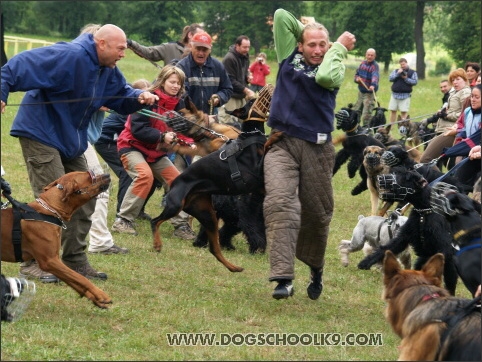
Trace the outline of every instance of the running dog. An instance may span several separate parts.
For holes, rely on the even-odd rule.
[[[386,245],[398,232],[401,227],[409,219],[405,216],[401,216],[398,212],[392,212],[388,218],[377,216],[364,217],[363,215],[359,215],[357,224],[353,231],[351,240],[342,240],[339,246],[339,251],[341,255],[342,265],[346,267],[349,263],[349,254],[363,249],[367,256],[373,248],[375,249],[382,245]],[[411,256],[408,248],[398,255],[406,270],[411,268]],[[368,243],[369,249],[363,246]]]
[[[383,265],[384,283],[383,299],[387,304],[385,315],[394,332],[401,338],[398,360],[415,361],[460,361],[481,361],[481,327],[480,296],[473,300],[453,297],[441,286],[442,276],[444,272],[444,255],[439,253],[434,255],[418,270],[403,270],[392,252],[386,251]]]
[[[110,174],[96,175],[90,172],[71,172],[50,183],[39,196],[37,200],[26,204],[19,203],[4,192],[13,207],[1,210],[1,261],[16,262],[35,259],[41,269],[54,275],[78,292],[80,296],[85,296],[100,308],[106,308],[112,302],[110,297],[85,277],[66,266],[59,257],[61,242],[61,232],[65,221],[69,221],[75,211],[87,202],[108,188],[110,181]]]
[[[238,138],[229,142],[223,147],[193,163],[172,182],[170,189],[166,196],[166,205],[161,214],[151,220],[151,226],[153,237],[153,248],[160,253],[162,246],[162,241],[159,234],[159,228],[162,223],[175,216],[182,210],[196,218],[205,229],[209,240],[209,250],[230,272],[240,272],[244,269],[235,265],[226,260],[222,254],[219,242],[218,222],[212,201],[211,195],[238,195],[252,193],[264,193],[263,158],[272,143],[277,141],[277,137],[282,137],[282,133],[273,133],[267,141],[266,136],[258,131],[241,133]]]
[[[408,171],[402,167],[393,167],[390,174],[378,175],[377,182],[380,198],[385,201],[401,201],[414,205],[407,221],[399,230],[398,234],[386,245],[378,248],[371,254],[366,257],[358,264],[358,268],[368,270],[374,264],[382,261],[386,250],[391,250],[395,255],[406,249],[410,244],[417,258],[414,265],[414,270],[420,270],[430,257],[437,253],[441,253],[445,256],[444,279],[447,290],[454,296],[457,282],[457,274],[453,258],[454,254],[453,239],[450,226],[444,217],[434,212],[430,203],[431,188],[425,178],[415,171]]]
[[[439,182],[432,187],[430,203],[434,211],[445,217],[448,221],[450,225],[457,251],[454,258],[458,273],[465,286],[474,295],[477,289],[481,284],[481,229],[480,220],[481,204],[462,193],[461,193],[453,186],[443,182]]]

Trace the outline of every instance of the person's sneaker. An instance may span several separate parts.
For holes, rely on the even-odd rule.
[[[111,254],[126,254],[130,251],[126,248],[122,248],[114,244],[113,246],[105,250],[101,251],[89,251],[89,253],[96,254],[110,255]]]
[[[311,279],[310,283],[307,288],[307,293],[309,298],[313,300],[317,300],[320,296],[322,292],[323,288],[322,275],[322,270],[320,269],[315,269],[311,268]]]
[[[189,226],[190,225],[185,224],[178,227],[174,229],[173,235],[179,238],[187,240],[193,240],[196,238],[196,234],[194,232]]]
[[[148,214],[144,212],[146,211],[141,211],[137,217],[137,219],[142,220],[151,221],[152,219],[152,217]]]
[[[86,264],[80,265],[72,265],[66,264],[69,268],[89,279],[106,280],[107,278],[107,274],[105,273],[96,271],[88,262]]]
[[[115,232],[123,233],[133,235],[138,235],[138,234],[134,227],[133,223],[125,219],[121,218],[117,218],[113,224],[111,229]]]
[[[272,297],[279,300],[280,299],[286,299],[294,295],[294,288],[291,280],[280,280],[277,285],[272,294]]]
[[[37,279],[43,283],[57,283],[61,281],[54,275],[45,271],[41,270],[36,260],[32,260],[25,262],[21,263],[19,275],[24,278],[29,279]]]

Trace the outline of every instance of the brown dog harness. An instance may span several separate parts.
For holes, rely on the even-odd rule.
[[[12,235],[12,241],[14,250],[15,258],[17,262],[23,262],[22,256],[21,241],[22,237],[21,222],[22,219],[26,220],[47,222],[61,227],[64,225],[62,220],[54,216],[39,213],[25,203],[21,203],[17,201],[8,195],[4,195],[12,205],[13,216]]]

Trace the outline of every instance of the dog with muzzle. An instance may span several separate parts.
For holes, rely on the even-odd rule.
[[[372,216],[376,215],[383,216],[389,208],[382,207],[383,212],[378,210],[379,206],[379,196],[376,184],[376,178],[378,174],[388,173],[389,167],[380,161],[385,151],[385,148],[373,145],[364,148],[363,153],[363,160],[362,167],[360,170],[360,175],[362,179],[358,185],[352,190],[352,195],[357,195],[368,189],[370,193],[371,211]]]
[[[346,267],[349,263],[349,254],[363,249],[367,256],[371,251],[383,245],[387,245],[390,240],[397,235],[398,231],[408,219],[406,216],[402,216],[396,211],[391,213],[388,218],[377,216],[370,216],[366,217],[359,215],[357,224],[353,231],[351,240],[342,240],[339,246],[339,250],[341,257],[342,265]],[[406,269],[411,269],[411,255],[408,248],[397,255]]]

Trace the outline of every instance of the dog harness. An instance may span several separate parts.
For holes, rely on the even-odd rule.
[[[434,360],[439,360],[439,355],[445,341],[449,334],[450,330],[454,327],[463,319],[473,312],[481,313],[481,296],[479,295],[463,307],[458,305],[456,311],[445,316],[440,322],[445,323],[446,327],[442,334],[440,339],[439,348],[436,356]]]
[[[259,131],[255,131],[251,132],[243,132],[237,139],[228,141],[222,148],[219,157],[223,161],[227,160],[231,174],[231,179],[234,183],[238,191],[245,194],[247,191],[246,185],[239,169],[237,161],[237,157],[241,154],[243,150],[253,144],[264,144],[266,141],[266,137]],[[261,163],[262,165],[262,158]]]
[[[9,195],[4,194],[4,195],[12,205],[13,216],[12,235],[12,241],[14,249],[14,253],[16,261],[21,262],[23,261],[22,256],[21,241],[22,237],[21,222],[22,219],[26,220],[47,222],[61,227],[66,227],[62,220],[55,216],[42,214],[38,212],[29,206],[25,203],[21,203],[14,199]]]

